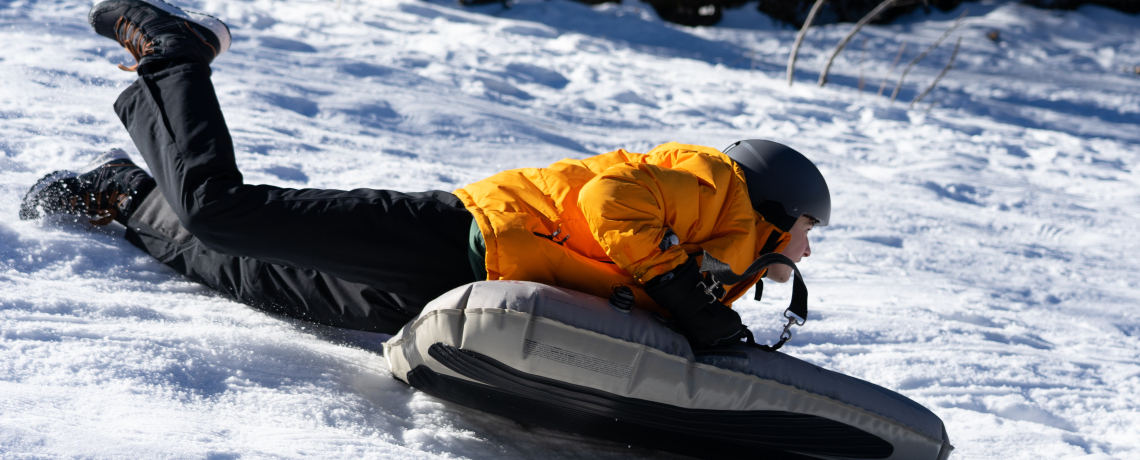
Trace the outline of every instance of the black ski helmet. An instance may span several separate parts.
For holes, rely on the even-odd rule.
[[[817,220],[820,227],[828,225],[831,209],[830,193],[824,177],[810,160],[795,150],[779,143],[765,140],[741,140],[725,148],[723,152],[736,162],[744,171],[750,197],[754,209],[770,222],[785,232],[789,231],[799,217],[805,214]]]

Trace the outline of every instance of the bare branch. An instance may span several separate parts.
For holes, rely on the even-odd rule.
[[[959,49],[961,41],[961,36],[959,36],[953,52],[946,66],[938,76],[927,89],[912,101],[909,107],[913,107],[916,103],[920,101],[928,94],[929,94],[952,67],[955,61],[956,55]]]
[[[820,76],[818,83],[820,87],[824,86],[827,80],[826,78],[830,68],[835,58],[843,49],[847,44],[859,31],[863,26],[873,20],[884,11],[898,2],[898,0],[885,0],[855,24],[852,30],[839,42],[831,54]]]
[[[884,90],[890,74],[893,72],[901,58],[907,46],[908,42],[904,41],[901,45],[898,53],[890,68],[883,78],[878,91],[877,97],[881,96]]]
[[[922,53],[915,58],[903,71],[892,94],[890,101],[893,103],[896,99],[904,82],[906,76],[912,68],[932,51],[953,31],[960,26],[969,10],[967,9],[962,13],[945,33],[933,44]]]
[[[816,0],[797,36],[792,48],[787,68],[787,75],[788,85],[792,86],[793,82],[794,68],[798,53],[798,50],[807,31],[814,19],[818,11],[827,0]]]

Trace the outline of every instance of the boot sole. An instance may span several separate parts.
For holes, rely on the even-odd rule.
[[[92,171],[111,161],[120,160],[129,160],[128,154],[123,150],[115,148],[101,154],[86,165],[75,171],[65,170],[56,171],[46,175],[36,182],[31,189],[27,192],[22,200],[19,216],[21,220],[33,220],[39,218],[41,214],[38,209],[39,203],[39,195],[54,183],[64,179],[77,177]]]
[[[216,55],[220,55],[227,51],[232,41],[229,29],[223,22],[212,16],[200,13],[183,10],[161,0],[103,0],[96,3],[89,12],[89,23],[101,35],[113,38],[113,32],[110,36],[98,30],[97,21],[99,16],[115,9],[129,6],[140,3],[152,6],[177,18],[196,24],[210,31],[218,41],[219,45]]]

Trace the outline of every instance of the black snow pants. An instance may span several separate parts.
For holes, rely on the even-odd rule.
[[[468,257],[468,238],[473,218],[454,194],[438,191],[415,193],[362,189],[350,191],[284,188],[244,184],[236,165],[233,144],[210,79],[210,67],[198,64],[180,64],[141,75],[117,100],[114,107],[155,177],[157,185],[128,220],[127,239],[168,266],[243,303],[272,312],[327,325],[374,332],[393,333],[421,311],[426,302],[455,287],[476,280]]]

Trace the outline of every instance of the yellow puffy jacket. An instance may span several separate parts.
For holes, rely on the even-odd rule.
[[[634,289],[636,306],[653,311],[664,311],[643,291],[643,283],[676,267],[703,249],[741,273],[765,249],[780,252],[791,237],[766,221],[751,207],[743,172],[731,159],[714,148],[673,142],[656,147],[646,155],[619,150],[582,160],[564,159],[546,168],[528,168],[505,171],[455,191],[473,216],[485,239],[488,280],[530,280],[609,298],[613,286],[620,283]],[[762,274],[727,288],[724,303],[730,304],[761,278]],[[667,229],[672,229],[681,244],[661,250]]]

